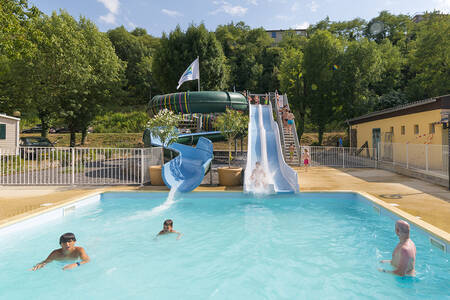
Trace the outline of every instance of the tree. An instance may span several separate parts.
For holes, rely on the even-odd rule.
[[[53,13],[51,17],[45,15],[32,19],[28,33],[28,39],[35,45],[36,49],[32,54],[15,61],[13,66],[15,81],[15,90],[20,92],[21,98],[30,99],[30,105],[37,113],[42,125],[42,136],[46,136],[51,122],[56,118],[60,101],[79,91],[79,87],[84,85],[89,78],[89,66],[85,64],[81,46],[85,39],[79,30],[77,22],[67,13],[62,11],[60,15]]]
[[[167,147],[178,139],[178,132],[177,128],[178,124],[182,119],[180,115],[175,114],[167,109],[164,109],[159,111],[157,115],[156,115],[147,122],[147,126],[149,129],[152,136],[159,138],[163,147]],[[162,161],[161,166],[165,163]]]
[[[29,7],[27,1],[23,0],[3,0],[0,5],[0,111],[12,113],[10,112],[17,110],[23,111],[29,107],[28,99],[24,98],[19,89],[15,89],[15,85],[17,77],[14,73],[14,69],[13,65],[14,61],[25,57],[29,57],[37,49],[28,36],[31,19],[38,17],[41,13],[35,6]]]
[[[123,26],[108,31],[108,36],[112,43],[119,58],[127,63],[125,72],[126,80],[124,85],[126,97],[125,104],[145,103],[149,98],[150,94],[158,92],[157,85],[153,77],[151,65],[154,52],[159,42],[157,39],[147,34],[146,30],[141,28],[135,28],[132,32],[128,32]]]
[[[303,72],[303,54],[300,49],[292,48],[288,48],[283,51],[282,62],[281,62],[279,78],[281,87],[281,91],[287,94],[292,110],[296,117],[295,119],[297,124],[296,128],[299,141],[304,132],[306,114],[308,106],[305,88]]]
[[[221,47],[213,32],[208,32],[204,24],[198,26],[190,25],[186,32],[182,32],[179,26],[168,35],[163,34],[158,47],[153,58],[153,73],[162,92],[166,93],[174,91],[178,84],[178,80],[189,65],[199,56],[200,68],[201,86],[203,90],[220,90],[225,88],[228,74],[225,62],[225,57]],[[180,90],[197,90],[197,81],[193,82],[186,82],[180,88]]]
[[[96,116],[110,103],[116,100],[114,96],[120,88],[123,81],[124,64],[116,55],[113,46],[105,33],[99,32],[95,24],[86,18],[81,17],[78,23],[78,30],[83,37],[79,46],[82,51],[81,60],[80,64],[84,64],[86,68],[85,76],[87,80],[76,87],[78,88],[60,101],[61,114],[65,121],[71,131],[71,140],[70,145],[75,147],[75,132],[80,130],[82,134],[82,139],[81,144],[84,144],[88,128]]]
[[[343,50],[343,46],[340,40],[327,31],[317,30],[310,38],[305,46],[304,53],[304,62],[303,62],[305,77],[304,83],[307,97],[307,101],[310,107],[310,118],[314,125],[317,126],[319,143],[321,145],[326,124],[332,121],[335,116],[335,106],[338,100],[334,82],[334,67]]]
[[[279,62],[279,51],[270,49],[272,41],[263,28],[252,29],[242,21],[235,24],[233,23],[217,27],[216,31],[216,35],[221,44],[227,59],[227,63],[230,67],[230,75],[228,85],[228,89],[245,90],[250,90],[261,93],[267,91],[268,87],[263,85],[263,82],[267,82],[267,78],[275,79],[275,84],[277,87],[276,76],[276,63]]]
[[[408,59],[408,63],[410,67],[411,77],[408,83],[407,90],[409,97],[413,100],[418,100],[450,93],[450,20],[450,16],[436,13],[425,14],[424,20],[418,23],[415,28],[416,40],[410,43],[411,49]]]
[[[220,116],[216,118],[214,123],[214,127],[221,131],[223,135],[227,138],[229,147],[229,167],[231,167],[232,152],[231,142],[235,140],[238,135],[243,135],[247,128],[249,120],[248,115],[244,114],[243,112],[227,108],[225,113],[221,114]]]
[[[381,11],[379,15],[368,22],[366,27],[364,31],[364,36],[371,40],[381,43],[385,39],[389,39],[393,45],[399,45],[404,44],[407,36],[408,28],[410,27],[411,21],[410,17],[406,15],[394,15],[386,11]]]
[[[366,113],[369,111],[374,94],[371,88],[372,84],[379,81],[382,70],[382,64],[380,52],[376,43],[363,38],[357,41],[352,41],[347,44],[344,51],[341,52],[333,68],[333,87],[339,100],[335,103],[334,111],[339,121],[343,121]]]

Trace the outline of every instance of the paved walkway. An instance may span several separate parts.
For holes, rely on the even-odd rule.
[[[300,187],[301,191],[350,190],[366,192],[385,202],[398,204],[398,208],[431,224],[445,231],[450,234],[450,193],[446,188],[383,170],[369,169],[344,169],[322,168],[310,168],[307,173],[303,169],[297,168],[299,175]],[[167,190],[166,187],[91,187],[81,187],[27,186],[2,186],[0,193],[0,226],[13,220],[22,218],[32,213],[47,209],[49,204],[56,205],[64,203],[94,192],[131,190],[148,191]],[[196,191],[242,191],[241,187],[232,188],[212,187],[205,185],[196,189]]]

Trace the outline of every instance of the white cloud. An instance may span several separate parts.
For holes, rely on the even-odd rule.
[[[296,2],[292,5],[291,9],[293,12],[298,11],[300,7],[300,3]]]
[[[256,0],[247,0],[247,2],[256,6],[258,5],[258,1]]]
[[[214,11],[213,11],[209,13],[214,15],[221,12],[234,16],[241,16],[245,15],[248,9],[238,5],[234,6],[229,3],[225,1],[214,1],[213,3],[217,5],[221,5],[221,7],[220,7]]]
[[[316,12],[319,7],[319,5],[314,1],[313,1],[307,6],[309,6],[311,11],[314,12]]]
[[[450,0],[434,0],[435,6],[436,4],[436,9],[444,13],[450,13]]]
[[[113,14],[117,14],[120,6],[119,0],[96,0],[101,3]]]
[[[310,25],[308,21],[307,23],[305,20],[305,22],[298,24],[293,25],[292,28],[295,29],[307,29],[309,26]]]
[[[110,13],[108,13],[108,14],[104,16],[100,16],[100,20],[106,23],[111,24],[115,24],[116,20],[116,16],[114,14]]]
[[[181,16],[183,15],[179,12],[166,9],[162,9],[161,11],[163,11],[161,12],[171,17],[174,17]]]
[[[293,15],[289,16],[283,15],[276,15],[275,18],[281,20],[291,20],[293,19]]]
[[[116,15],[118,14],[119,10],[120,3],[119,0],[96,0],[99,2],[103,4],[109,12],[108,14],[104,16],[100,16],[100,20],[106,23],[111,24],[115,24],[116,22]]]

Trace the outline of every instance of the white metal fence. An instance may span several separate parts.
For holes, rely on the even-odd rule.
[[[449,154],[447,145],[417,144],[384,143],[383,143],[379,143],[379,160],[394,165],[399,165],[408,169],[420,170],[431,175],[435,175],[448,178],[448,162]]]
[[[162,157],[161,148],[118,148],[114,149],[108,148],[54,148],[22,147],[17,149],[15,155],[0,153],[0,185],[108,185],[141,184],[149,181],[148,166],[160,164]]]
[[[301,146],[301,165],[304,165],[305,150],[307,150],[310,158],[309,163],[310,166],[325,166],[343,168],[377,168],[377,162],[375,158],[375,149],[366,148],[360,151],[356,148],[340,147],[309,146]]]
[[[162,148],[50,148],[22,147],[13,152],[2,153],[0,148],[0,185],[116,185],[143,184],[150,181],[148,167],[154,165],[159,165],[163,158]],[[402,144],[387,144],[381,143],[378,149],[366,148],[361,149],[342,147],[301,146],[301,165],[303,165],[306,150],[308,150],[310,166],[326,166],[340,168],[379,168],[386,164],[399,165],[410,169],[419,170],[423,173],[448,179],[448,146],[434,145]],[[220,157],[219,152],[215,151],[216,163]]]

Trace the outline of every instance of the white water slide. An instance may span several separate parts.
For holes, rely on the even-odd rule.
[[[259,192],[259,187],[255,187],[254,178],[251,178],[257,162],[261,164],[265,174],[265,189],[277,193],[291,193],[299,192],[298,176],[296,172],[285,163],[283,156],[280,139],[279,129],[277,124],[273,118],[273,114],[271,105],[250,105],[250,118],[248,134],[248,152],[246,170],[244,180],[244,192]]]

